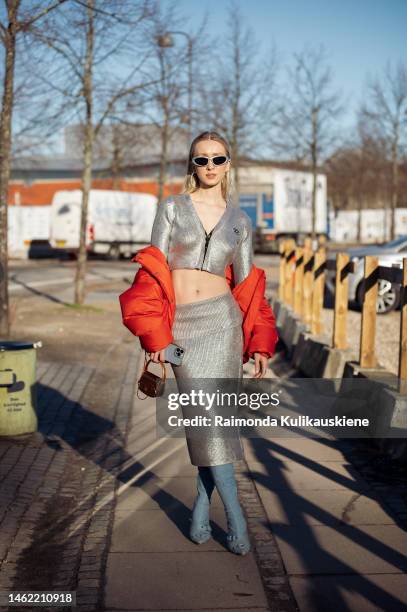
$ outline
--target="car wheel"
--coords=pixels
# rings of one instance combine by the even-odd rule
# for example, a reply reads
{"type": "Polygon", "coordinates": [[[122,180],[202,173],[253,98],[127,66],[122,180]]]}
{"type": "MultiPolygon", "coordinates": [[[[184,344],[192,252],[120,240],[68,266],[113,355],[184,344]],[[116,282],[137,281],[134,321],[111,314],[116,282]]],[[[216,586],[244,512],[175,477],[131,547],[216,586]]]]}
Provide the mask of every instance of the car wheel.
{"type": "MultiPolygon", "coordinates": [[[[378,293],[376,305],[376,310],[377,314],[386,314],[396,309],[399,305],[400,295],[399,287],[391,284],[388,280],[380,279],[378,281],[378,293]]],[[[357,301],[361,308],[363,307],[363,285],[361,282],[357,291],[357,301]]]]}

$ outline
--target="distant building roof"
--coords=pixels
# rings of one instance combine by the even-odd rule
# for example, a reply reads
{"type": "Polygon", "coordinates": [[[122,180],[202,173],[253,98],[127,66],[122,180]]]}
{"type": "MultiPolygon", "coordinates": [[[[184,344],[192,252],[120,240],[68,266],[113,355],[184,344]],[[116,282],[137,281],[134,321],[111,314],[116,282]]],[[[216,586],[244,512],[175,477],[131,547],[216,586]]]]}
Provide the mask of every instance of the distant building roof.
{"type": "MultiPolygon", "coordinates": [[[[72,158],[62,155],[52,156],[30,156],[15,158],[12,159],[11,164],[12,171],[16,172],[21,171],[39,171],[43,172],[50,171],[60,171],[80,173],[83,168],[82,158],[72,158]]],[[[122,163],[121,168],[129,166],[154,166],[159,163],[159,156],[155,155],[144,155],[140,162],[135,161],[122,163]]],[[[110,160],[103,160],[95,158],[92,166],[94,171],[111,171],[112,167],[110,160]]]]}

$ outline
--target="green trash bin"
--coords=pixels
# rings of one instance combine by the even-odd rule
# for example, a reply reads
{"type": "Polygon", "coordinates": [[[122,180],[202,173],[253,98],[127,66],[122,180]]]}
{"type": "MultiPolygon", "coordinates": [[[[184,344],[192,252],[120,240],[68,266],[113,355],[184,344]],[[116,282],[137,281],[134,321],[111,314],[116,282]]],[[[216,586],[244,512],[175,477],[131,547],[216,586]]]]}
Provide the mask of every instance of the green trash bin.
{"type": "Polygon", "coordinates": [[[41,342],[35,343],[0,341],[0,436],[13,436],[37,431],[38,421],[35,408],[36,408],[35,386],[36,382],[36,349],[41,346],[41,342]]]}

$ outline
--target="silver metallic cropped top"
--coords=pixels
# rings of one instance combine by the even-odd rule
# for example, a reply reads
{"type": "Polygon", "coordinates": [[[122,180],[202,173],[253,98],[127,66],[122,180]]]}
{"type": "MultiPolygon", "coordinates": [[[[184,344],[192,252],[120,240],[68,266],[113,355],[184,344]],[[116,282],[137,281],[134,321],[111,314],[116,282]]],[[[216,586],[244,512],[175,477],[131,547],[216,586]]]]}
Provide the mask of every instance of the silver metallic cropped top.
{"type": "Polygon", "coordinates": [[[232,263],[235,285],[246,278],[250,272],[253,260],[252,239],[252,227],[250,218],[243,210],[233,205],[229,197],[225,212],[208,235],[205,230],[189,194],[180,194],[166,198],[158,204],[151,235],[151,244],[157,247],[165,254],[170,270],[182,268],[203,270],[221,276],[225,277],[225,268],[232,263]]]}

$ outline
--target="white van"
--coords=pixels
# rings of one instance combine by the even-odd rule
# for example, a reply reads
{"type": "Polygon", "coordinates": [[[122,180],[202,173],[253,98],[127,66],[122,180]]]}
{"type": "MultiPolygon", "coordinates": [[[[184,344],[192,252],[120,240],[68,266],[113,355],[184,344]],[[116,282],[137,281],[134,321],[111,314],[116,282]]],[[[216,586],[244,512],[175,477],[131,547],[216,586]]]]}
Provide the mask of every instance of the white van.
{"type": "MultiPolygon", "coordinates": [[[[89,194],[88,221],[86,236],[87,251],[91,253],[105,254],[114,259],[118,259],[121,254],[129,258],[134,251],[150,243],[152,227],[157,209],[157,197],[152,194],[92,189],[89,194]]],[[[56,191],[51,206],[50,233],[50,244],[55,248],[75,252],[79,247],[79,242],[82,190],[56,191]]]]}

